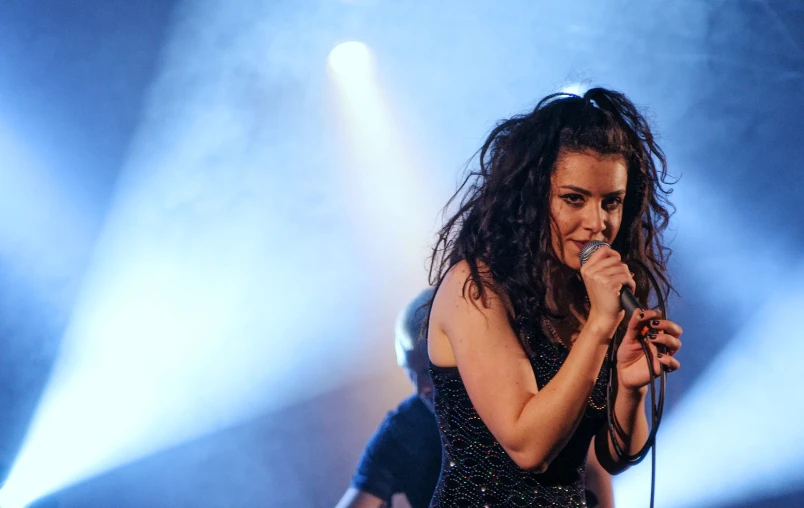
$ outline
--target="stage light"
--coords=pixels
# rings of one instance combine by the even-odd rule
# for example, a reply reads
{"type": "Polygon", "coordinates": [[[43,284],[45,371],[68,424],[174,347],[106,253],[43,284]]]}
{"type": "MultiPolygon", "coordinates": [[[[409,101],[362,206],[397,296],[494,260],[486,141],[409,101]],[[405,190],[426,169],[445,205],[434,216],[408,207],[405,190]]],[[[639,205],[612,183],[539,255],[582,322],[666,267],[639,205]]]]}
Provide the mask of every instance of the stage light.
{"type": "Polygon", "coordinates": [[[362,79],[371,71],[372,65],[372,56],[370,51],[366,45],[360,42],[354,41],[349,41],[337,45],[330,53],[328,59],[329,66],[331,70],[345,78],[362,79]]]}
{"type": "MultiPolygon", "coordinates": [[[[180,23],[163,59],[117,185],[63,337],[60,353],[2,493],[4,500],[24,504],[137,459],[320,394],[371,373],[356,366],[368,362],[358,354],[342,353],[360,350],[364,297],[354,283],[359,268],[351,229],[338,194],[330,191],[333,155],[321,144],[322,104],[295,100],[298,69],[281,68],[313,60],[306,54],[291,55],[279,44],[271,55],[253,49],[266,46],[264,25],[237,26],[240,13],[230,20],[214,6],[180,23]],[[217,41],[231,36],[243,45],[221,51],[217,41]],[[272,96],[255,94],[244,100],[243,90],[283,90],[272,96]],[[278,65],[265,71],[266,59],[278,65]],[[321,148],[300,151],[299,146],[321,148]]],[[[324,76],[319,63],[304,92],[316,95],[315,78],[324,76]]],[[[286,28],[288,38],[298,35],[286,28]]]]}
{"type": "Polygon", "coordinates": [[[579,96],[583,96],[590,87],[589,83],[584,82],[568,83],[560,89],[561,93],[571,94],[579,96]]]}
{"type": "Polygon", "coordinates": [[[393,277],[384,282],[399,289],[396,295],[389,297],[393,308],[402,308],[408,295],[415,294],[426,284],[421,260],[426,258],[433,227],[433,220],[439,208],[439,202],[434,195],[426,164],[419,155],[414,143],[400,127],[400,120],[391,106],[389,97],[376,71],[374,59],[368,47],[359,42],[347,42],[333,49],[328,60],[330,75],[338,93],[339,114],[336,120],[344,144],[342,166],[346,184],[343,189],[352,196],[348,201],[355,228],[364,238],[363,242],[371,253],[369,257],[375,268],[393,277]],[[395,267],[392,275],[382,265],[395,267]]]}

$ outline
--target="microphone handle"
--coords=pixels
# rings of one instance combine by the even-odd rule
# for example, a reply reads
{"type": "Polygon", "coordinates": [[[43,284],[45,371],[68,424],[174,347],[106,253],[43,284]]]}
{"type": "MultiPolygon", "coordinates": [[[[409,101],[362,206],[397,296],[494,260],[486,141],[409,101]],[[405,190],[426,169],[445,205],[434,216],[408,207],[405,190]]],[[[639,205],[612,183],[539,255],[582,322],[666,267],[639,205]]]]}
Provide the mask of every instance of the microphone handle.
{"type": "Polygon", "coordinates": [[[623,287],[620,293],[620,300],[622,308],[626,311],[626,319],[629,320],[636,309],[640,308],[640,305],[631,291],[630,288],[623,286],[623,287]]]}

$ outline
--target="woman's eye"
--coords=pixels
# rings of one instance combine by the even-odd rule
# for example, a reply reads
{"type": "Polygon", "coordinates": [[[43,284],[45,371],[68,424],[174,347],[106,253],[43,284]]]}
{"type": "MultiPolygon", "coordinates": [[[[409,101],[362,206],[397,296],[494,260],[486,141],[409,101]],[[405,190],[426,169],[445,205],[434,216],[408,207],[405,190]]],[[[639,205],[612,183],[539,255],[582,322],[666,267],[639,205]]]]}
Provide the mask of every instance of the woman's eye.
{"type": "Polygon", "coordinates": [[[584,197],[579,194],[568,194],[560,196],[562,199],[569,204],[575,205],[579,205],[583,203],[583,198],[584,197]]]}
{"type": "Polygon", "coordinates": [[[616,209],[622,205],[622,199],[618,197],[616,198],[611,198],[605,201],[604,203],[604,207],[608,210],[612,210],[616,209]]]}

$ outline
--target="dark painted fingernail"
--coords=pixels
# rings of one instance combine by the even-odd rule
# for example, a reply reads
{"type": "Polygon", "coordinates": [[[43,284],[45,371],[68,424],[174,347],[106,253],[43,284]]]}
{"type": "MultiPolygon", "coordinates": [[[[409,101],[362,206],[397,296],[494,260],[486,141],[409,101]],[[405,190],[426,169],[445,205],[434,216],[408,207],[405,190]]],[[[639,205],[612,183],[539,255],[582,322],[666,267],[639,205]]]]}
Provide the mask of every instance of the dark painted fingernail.
{"type": "Polygon", "coordinates": [[[640,312],[639,316],[641,320],[643,317],[644,319],[644,312],[640,312]]]}
{"type": "Polygon", "coordinates": [[[652,320],[651,323],[652,325],[657,326],[661,323],[660,322],[659,320],[652,320]]]}
{"type": "Polygon", "coordinates": [[[662,358],[664,355],[661,353],[657,353],[657,358],[662,358]]]}
{"type": "Polygon", "coordinates": [[[657,338],[657,334],[654,332],[652,332],[647,334],[647,338],[651,340],[655,340],[657,338]]]}

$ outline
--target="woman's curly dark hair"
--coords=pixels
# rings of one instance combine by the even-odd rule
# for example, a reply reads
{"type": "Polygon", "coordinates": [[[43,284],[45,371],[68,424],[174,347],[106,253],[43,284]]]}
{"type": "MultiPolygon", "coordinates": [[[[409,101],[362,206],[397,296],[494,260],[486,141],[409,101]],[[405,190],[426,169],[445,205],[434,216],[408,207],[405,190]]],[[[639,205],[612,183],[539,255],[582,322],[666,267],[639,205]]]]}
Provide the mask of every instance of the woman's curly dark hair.
{"type": "MultiPolygon", "coordinates": [[[[490,289],[508,299],[510,320],[513,326],[550,314],[545,302],[548,289],[545,277],[549,264],[557,261],[551,244],[550,181],[560,152],[581,153],[590,151],[605,155],[621,155],[626,162],[628,175],[621,227],[612,245],[625,260],[639,260],[653,272],[659,282],[664,298],[672,290],[665,267],[671,251],[662,245],[662,233],[667,226],[672,208],[667,198],[670,193],[665,155],[657,144],[646,120],[629,99],[620,92],[594,87],[581,96],[561,93],[550,95],[540,101],[531,113],[514,117],[498,124],[479,151],[479,170],[471,171],[445,207],[445,213],[466,188],[457,211],[440,230],[430,261],[430,284],[438,284],[453,265],[465,259],[471,272],[464,285],[464,293],[472,285],[472,300],[485,301],[485,290],[490,289]]],[[[648,299],[650,288],[645,275],[636,270],[637,298],[644,303],[648,299]]],[[[520,341],[529,349],[521,332],[520,341]]]]}

